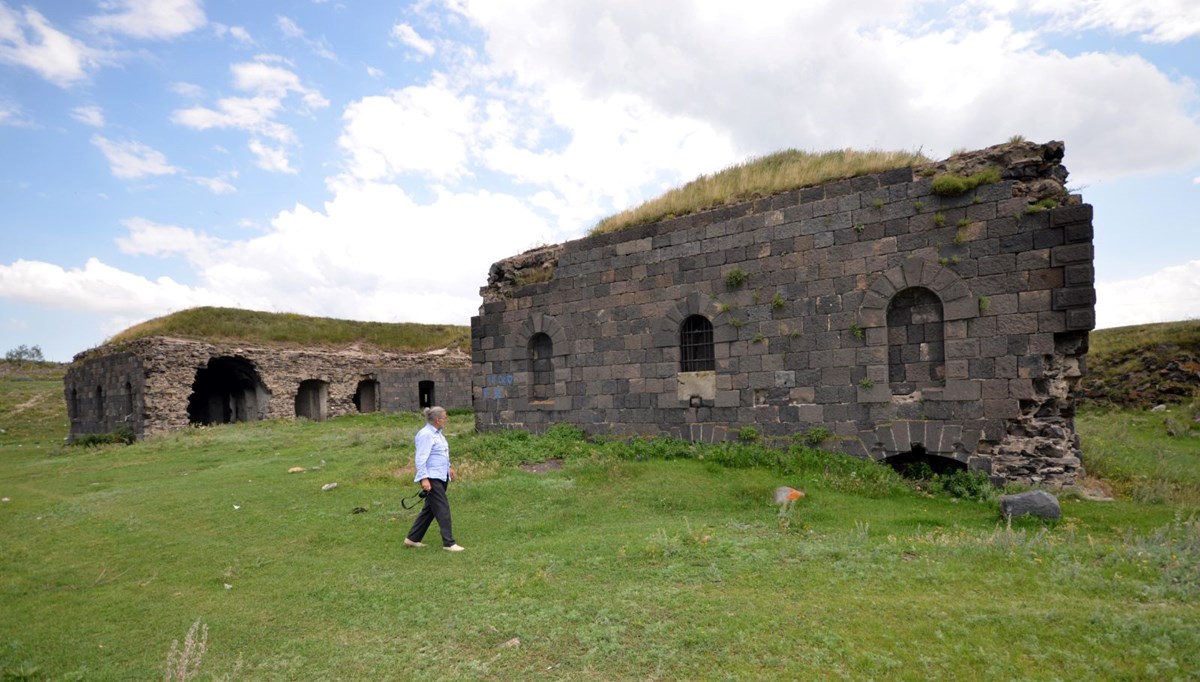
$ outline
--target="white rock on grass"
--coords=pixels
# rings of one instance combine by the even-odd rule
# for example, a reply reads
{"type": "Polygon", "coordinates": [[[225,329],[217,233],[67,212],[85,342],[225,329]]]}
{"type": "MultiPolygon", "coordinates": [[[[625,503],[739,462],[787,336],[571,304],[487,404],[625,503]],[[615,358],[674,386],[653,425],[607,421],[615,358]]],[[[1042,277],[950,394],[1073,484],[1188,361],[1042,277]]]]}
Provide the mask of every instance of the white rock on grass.
{"type": "Polygon", "coordinates": [[[339,485],[335,482],[331,482],[326,484],[321,487],[322,491],[328,491],[336,488],[339,485]]]}

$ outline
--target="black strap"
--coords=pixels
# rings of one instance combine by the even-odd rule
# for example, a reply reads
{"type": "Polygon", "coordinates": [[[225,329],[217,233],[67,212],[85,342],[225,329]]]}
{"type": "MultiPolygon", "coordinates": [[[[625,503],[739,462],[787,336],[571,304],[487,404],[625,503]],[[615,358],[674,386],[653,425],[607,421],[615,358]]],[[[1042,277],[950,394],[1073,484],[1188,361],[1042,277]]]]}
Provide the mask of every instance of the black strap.
{"type": "Polygon", "coordinates": [[[411,505],[407,503],[413,496],[402,498],[401,503],[403,508],[407,510],[414,508],[419,504],[419,500],[423,500],[426,496],[428,491],[427,491],[422,488],[415,497],[418,498],[418,501],[414,501],[411,505]]]}

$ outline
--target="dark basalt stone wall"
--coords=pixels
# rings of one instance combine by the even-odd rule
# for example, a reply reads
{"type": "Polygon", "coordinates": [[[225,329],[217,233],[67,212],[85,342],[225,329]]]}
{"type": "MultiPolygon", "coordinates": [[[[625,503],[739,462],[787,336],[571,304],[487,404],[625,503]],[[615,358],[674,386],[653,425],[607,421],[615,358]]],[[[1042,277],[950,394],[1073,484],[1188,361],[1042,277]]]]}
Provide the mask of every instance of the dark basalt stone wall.
{"type": "Polygon", "coordinates": [[[565,422],[595,434],[666,435],[693,440],[724,441],[749,425],[769,441],[783,442],[819,426],[835,433],[823,446],[878,460],[922,453],[990,473],[997,480],[1070,484],[1082,471],[1073,407],[1094,320],[1092,208],[1064,189],[1063,143],[1014,142],[952,157],[943,162],[829,183],[693,215],[534,250],[492,265],[479,314],[472,321],[473,398],[478,429],[523,428],[536,431],[565,422]],[[685,372],[680,361],[681,325],[696,314],[711,322],[714,372],[685,372]],[[932,191],[939,174],[970,175],[985,168],[999,169],[1001,178],[952,197],[932,191]]]}

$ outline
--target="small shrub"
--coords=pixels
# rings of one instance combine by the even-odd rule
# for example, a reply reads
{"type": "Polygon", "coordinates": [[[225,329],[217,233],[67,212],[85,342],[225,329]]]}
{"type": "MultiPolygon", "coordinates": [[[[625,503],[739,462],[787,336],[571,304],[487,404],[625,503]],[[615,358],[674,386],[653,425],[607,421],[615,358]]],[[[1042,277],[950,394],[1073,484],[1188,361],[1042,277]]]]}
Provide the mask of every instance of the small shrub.
{"type": "Polygon", "coordinates": [[[989,168],[966,177],[949,174],[943,174],[935,177],[932,183],[932,191],[939,196],[957,196],[965,193],[981,185],[995,183],[1001,180],[1000,170],[994,168],[989,168]]]}
{"type": "Polygon", "coordinates": [[[130,445],[136,441],[136,436],[130,428],[122,426],[111,433],[82,435],[73,440],[71,444],[74,446],[85,447],[92,447],[115,444],[130,445]]]}
{"type": "Polygon", "coordinates": [[[920,212],[924,207],[925,203],[919,200],[914,203],[914,208],[916,212],[920,212]]]}
{"type": "Polygon", "coordinates": [[[745,284],[748,279],[748,274],[738,267],[736,267],[726,273],[725,278],[726,286],[731,289],[737,288],[745,284]]]}
{"type": "Polygon", "coordinates": [[[985,502],[994,499],[997,494],[997,490],[991,483],[987,474],[983,472],[971,472],[964,470],[957,470],[950,473],[934,476],[930,484],[930,492],[943,494],[962,499],[971,499],[985,502]]]}
{"type": "Polygon", "coordinates": [[[877,209],[882,209],[885,202],[881,199],[875,199],[872,203],[873,207],[877,209]]]}
{"type": "Polygon", "coordinates": [[[1058,206],[1058,201],[1051,198],[1046,198],[1028,206],[1024,210],[1024,214],[1032,214],[1055,208],[1058,206]]]}
{"type": "Polygon", "coordinates": [[[1016,143],[1025,142],[1026,140],[1025,136],[1019,134],[1015,134],[1009,138],[1008,143],[1016,143]]]}
{"type": "Polygon", "coordinates": [[[972,224],[972,221],[964,217],[957,221],[956,226],[960,228],[966,227],[972,224]]]}
{"type": "Polygon", "coordinates": [[[833,437],[833,432],[827,428],[822,426],[817,426],[806,430],[801,436],[804,443],[811,447],[817,447],[825,441],[833,437]]]}
{"type": "Polygon", "coordinates": [[[757,344],[762,343],[766,340],[762,333],[756,333],[752,340],[753,343],[757,344]]]}
{"type": "Polygon", "coordinates": [[[740,319],[736,318],[730,318],[729,324],[735,328],[735,329],[739,329],[744,326],[746,322],[740,319]]]}
{"type": "Polygon", "coordinates": [[[858,381],[858,385],[864,388],[872,388],[874,385],[874,381],[869,377],[864,377],[858,381]]]}
{"type": "Polygon", "coordinates": [[[863,329],[855,322],[850,325],[849,329],[852,335],[857,339],[861,341],[865,338],[865,333],[863,329]]]}
{"type": "Polygon", "coordinates": [[[717,307],[719,313],[724,313],[728,312],[731,308],[728,303],[720,302],[717,307]]]}
{"type": "Polygon", "coordinates": [[[756,443],[759,439],[759,435],[757,429],[752,426],[744,426],[738,432],[738,441],[744,443],[756,443]]]}
{"type": "Polygon", "coordinates": [[[771,303],[772,307],[777,310],[781,309],[785,306],[786,302],[784,298],[780,292],[776,292],[773,298],[771,303]]]}
{"type": "Polygon", "coordinates": [[[859,223],[855,224],[854,228],[856,232],[861,234],[865,228],[865,227],[862,223],[859,223]]]}
{"type": "Polygon", "coordinates": [[[986,296],[981,296],[978,303],[980,312],[985,313],[989,309],[990,305],[990,299],[986,296]]]}
{"type": "Polygon", "coordinates": [[[937,227],[944,227],[946,220],[945,216],[940,212],[936,212],[934,216],[934,225],[937,227]]]}
{"type": "Polygon", "coordinates": [[[956,245],[963,245],[966,241],[966,237],[964,232],[961,229],[957,230],[953,239],[953,243],[956,245]]]}

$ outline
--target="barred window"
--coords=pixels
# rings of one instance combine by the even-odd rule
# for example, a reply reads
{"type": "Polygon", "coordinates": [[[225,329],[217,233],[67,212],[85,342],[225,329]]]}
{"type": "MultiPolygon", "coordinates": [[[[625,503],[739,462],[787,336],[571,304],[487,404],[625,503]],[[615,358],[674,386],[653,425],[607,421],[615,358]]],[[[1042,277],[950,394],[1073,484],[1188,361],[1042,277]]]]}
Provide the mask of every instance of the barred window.
{"type": "Polygon", "coordinates": [[[710,321],[702,315],[692,315],[684,320],[680,330],[680,356],[681,360],[680,371],[686,372],[707,371],[713,371],[715,367],[713,340],[713,327],[710,321]]]}
{"type": "Polygon", "coordinates": [[[529,369],[531,377],[531,390],[530,397],[534,399],[547,399],[553,396],[554,377],[553,358],[553,342],[547,334],[538,332],[530,338],[528,347],[529,369]]]}

